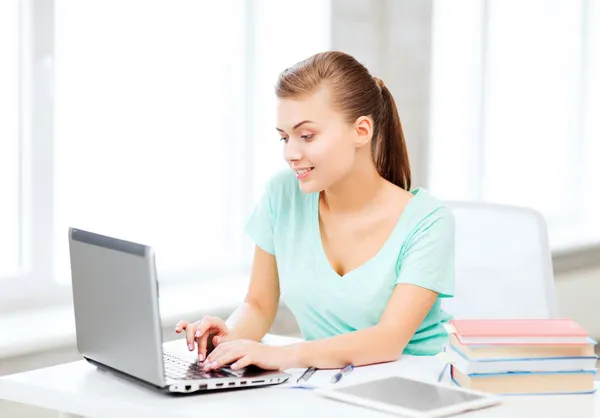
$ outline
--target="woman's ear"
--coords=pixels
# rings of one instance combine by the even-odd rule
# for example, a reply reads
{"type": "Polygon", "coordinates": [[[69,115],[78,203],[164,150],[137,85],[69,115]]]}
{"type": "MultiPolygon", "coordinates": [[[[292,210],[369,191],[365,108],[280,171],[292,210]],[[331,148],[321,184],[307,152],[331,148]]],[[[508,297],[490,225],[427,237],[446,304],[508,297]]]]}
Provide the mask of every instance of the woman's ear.
{"type": "Polygon", "coordinates": [[[371,117],[367,116],[360,116],[356,121],[354,125],[355,129],[356,136],[355,145],[358,148],[363,146],[369,144],[372,138],[373,132],[373,121],[371,117]]]}

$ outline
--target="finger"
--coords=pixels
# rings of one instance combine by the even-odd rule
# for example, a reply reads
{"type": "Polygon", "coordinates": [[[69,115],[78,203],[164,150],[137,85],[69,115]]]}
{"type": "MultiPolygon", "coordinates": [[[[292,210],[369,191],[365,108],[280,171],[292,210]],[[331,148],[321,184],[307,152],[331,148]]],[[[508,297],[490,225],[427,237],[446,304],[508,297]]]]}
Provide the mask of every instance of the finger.
{"type": "Polygon", "coordinates": [[[232,363],[236,361],[245,356],[245,353],[242,353],[238,350],[224,350],[217,356],[216,356],[210,364],[211,369],[219,368],[232,363]]]}
{"type": "Polygon", "coordinates": [[[186,338],[189,351],[193,351],[195,347],[195,339],[196,325],[194,324],[189,324],[186,328],[186,338]]]}
{"type": "Polygon", "coordinates": [[[222,353],[226,351],[238,343],[240,343],[236,341],[231,341],[233,342],[228,342],[222,343],[217,347],[215,347],[213,351],[209,354],[207,355],[206,360],[208,362],[216,361],[215,360],[218,356],[222,355],[222,353]]]}
{"type": "Polygon", "coordinates": [[[210,324],[206,325],[205,324],[201,324],[196,330],[195,335],[196,340],[198,344],[198,351],[199,361],[202,361],[206,359],[208,351],[208,340],[211,334],[214,330],[214,324],[210,324]]]}
{"type": "Polygon", "coordinates": [[[207,341],[209,337],[209,332],[207,332],[203,334],[201,334],[200,330],[197,330],[195,334],[198,344],[198,359],[201,363],[205,358],[206,360],[207,348],[207,341]]]}
{"type": "Polygon", "coordinates": [[[232,341],[229,336],[219,336],[217,335],[213,337],[213,344],[215,347],[221,344],[232,341]]]}
{"type": "Polygon", "coordinates": [[[215,348],[219,345],[224,343],[228,341],[224,338],[224,337],[216,335],[212,338],[213,345],[215,348]]]}
{"type": "Polygon", "coordinates": [[[207,334],[208,336],[209,331],[215,326],[214,321],[211,317],[206,316],[198,323],[196,323],[196,332],[197,330],[200,336],[207,334]]]}
{"type": "Polygon", "coordinates": [[[223,359],[229,357],[232,351],[232,347],[228,346],[221,345],[221,346],[217,348],[208,355],[205,362],[205,366],[210,369],[217,368],[223,364],[223,359]]]}
{"type": "Polygon", "coordinates": [[[220,347],[219,348],[215,348],[211,353],[206,356],[206,363],[210,363],[214,361],[219,355],[220,351],[224,348],[220,347]]]}
{"type": "Polygon", "coordinates": [[[181,320],[176,324],[175,329],[176,332],[179,333],[188,326],[188,321],[184,320],[181,320]]]}
{"type": "Polygon", "coordinates": [[[236,370],[241,369],[248,366],[252,364],[251,356],[247,355],[234,362],[231,366],[232,370],[236,370]]]}

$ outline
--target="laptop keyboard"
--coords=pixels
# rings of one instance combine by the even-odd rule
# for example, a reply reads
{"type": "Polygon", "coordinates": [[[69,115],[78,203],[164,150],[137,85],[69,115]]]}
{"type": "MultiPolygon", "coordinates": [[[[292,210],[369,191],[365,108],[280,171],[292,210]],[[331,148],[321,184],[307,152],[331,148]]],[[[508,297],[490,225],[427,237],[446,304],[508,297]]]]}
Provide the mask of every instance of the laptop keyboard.
{"type": "Polygon", "coordinates": [[[169,353],[164,353],[163,357],[166,377],[175,380],[194,380],[218,378],[238,377],[232,373],[228,373],[224,370],[215,370],[208,372],[204,372],[197,362],[191,362],[188,360],[169,353]]]}

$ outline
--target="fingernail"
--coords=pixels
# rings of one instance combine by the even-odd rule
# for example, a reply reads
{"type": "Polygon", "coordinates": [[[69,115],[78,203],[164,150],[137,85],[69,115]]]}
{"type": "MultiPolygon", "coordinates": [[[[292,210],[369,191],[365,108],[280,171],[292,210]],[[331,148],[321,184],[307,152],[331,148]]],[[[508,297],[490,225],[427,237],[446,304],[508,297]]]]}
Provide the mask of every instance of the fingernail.
{"type": "Polygon", "coordinates": [[[236,370],[238,368],[238,364],[236,363],[234,363],[231,367],[231,369],[236,370]]]}
{"type": "Polygon", "coordinates": [[[195,336],[196,337],[200,337],[200,332],[198,331],[200,330],[196,331],[195,336]]]}
{"type": "Polygon", "coordinates": [[[198,357],[198,361],[201,362],[202,362],[204,358],[203,354],[199,354],[198,357]]]}
{"type": "Polygon", "coordinates": [[[211,367],[216,369],[217,367],[218,369],[218,364],[216,361],[211,363],[211,367]]]}
{"type": "Polygon", "coordinates": [[[193,344],[188,344],[188,346],[189,350],[193,350],[194,347],[193,344]]]}

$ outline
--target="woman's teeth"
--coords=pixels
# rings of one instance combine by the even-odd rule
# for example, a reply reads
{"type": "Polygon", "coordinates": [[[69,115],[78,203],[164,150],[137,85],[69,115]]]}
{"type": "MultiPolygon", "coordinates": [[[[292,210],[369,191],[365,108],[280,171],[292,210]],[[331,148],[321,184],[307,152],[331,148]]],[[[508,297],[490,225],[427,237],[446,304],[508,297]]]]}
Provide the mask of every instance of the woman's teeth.
{"type": "Polygon", "coordinates": [[[312,168],[309,168],[297,170],[295,171],[299,174],[303,174],[307,172],[312,170],[315,167],[310,167],[312,168]]]}

